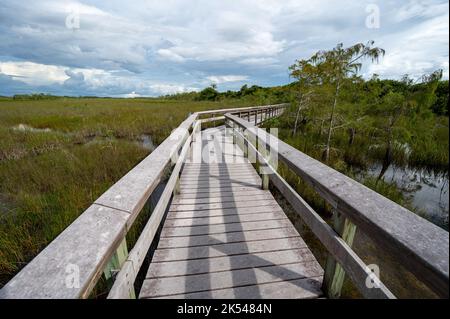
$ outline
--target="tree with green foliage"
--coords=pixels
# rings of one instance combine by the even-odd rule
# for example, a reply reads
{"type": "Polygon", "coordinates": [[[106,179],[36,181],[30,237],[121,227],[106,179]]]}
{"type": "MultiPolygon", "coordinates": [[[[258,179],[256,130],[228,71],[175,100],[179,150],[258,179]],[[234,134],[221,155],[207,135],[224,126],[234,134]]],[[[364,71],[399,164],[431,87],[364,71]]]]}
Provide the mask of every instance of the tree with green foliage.
{"type": "Polygon", "coordinates": [[[198,99],[204,101],[204,100],[213,101],[217,100],[219,93],[217,90],[217,86],[216,84],[212,84],[212,85],[202,90],[199,94],[198,99]]]}
{"type": "Polygon", "coordinates": [[[412,110],[412,106],[402,93],[394,92],[391,91],[380,100],[379,103],[370,108],[370,113],[372,121],[372,129],[376,131],[375,137],[381,140],[381,144],[384,149],[384,154],[382,162],[382,167],[377,180],[381,179],[393,161],[394,151],[398,151],[402,152],[406,144],[408,136],[410,135],[402,121],[407,114],[412,110]]]}
{"type": "Polygon", "coordinates": [[[319,73],[316,65],[312,64],[307,60],[298,60],[295,64],[289,67],[290,73],[291,76],[297,79],[295,87],[295,92],[297,101],[297,105],[295,117],[295,120],[292,131],[292,135],[295,136],[298,128],[300,116],[302,110],[307,108],[311,101],[311,98],[314,93],[314,89],[320,82],[319,73]]]}
{"type": "Polygon", "coordinates": [[[449,81],[447,80],[445,81],[440,81],[437,86],[436,91],[435,89],[436,98],[431,108],[434,114],[441,115],[449,116],[449,81]]]}
{"type": "Polygon", "coordinates": [[[374,42],[370,40],[367,44],[359,43],[345,49],[341,43],[331,50],[325,51],[320,51],[313,55],[310,59],[299,61],[291,67],[292,74],[300,74],[305,70],[306,66],[315,73],[315,77],[318,77],[321,85],[329,88],[331,97],[332,103],[329,119],[327,138],[323,154],[323,160],[328,161],[329,159],[332,135],[334,127],[336,115],[336,111],[342,87],[348,80],[354,78],[362,67],[361,59],[370,58],[373,62],[378,60],[380,56],[384,55],[385,51],[377,47],[373,47],[374,42]]]}

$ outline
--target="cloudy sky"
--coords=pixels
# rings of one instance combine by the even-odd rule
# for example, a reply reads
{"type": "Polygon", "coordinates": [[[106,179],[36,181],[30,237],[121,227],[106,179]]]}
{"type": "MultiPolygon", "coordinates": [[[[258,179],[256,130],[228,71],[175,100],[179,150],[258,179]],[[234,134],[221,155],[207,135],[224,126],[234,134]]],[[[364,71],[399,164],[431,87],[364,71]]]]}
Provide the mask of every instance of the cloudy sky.
{"type": "Polygon", "coordinates": [[[449,77],[449,6],[447,1],[433,0],[352,0],[316,0],[312,1],[300,0],[212,0],[82,1],[47,0],[33,1],[0,0],[0,95],[40,92],[63,95],[136,96],[151,96],[202,89],[215,82],[220,90],[239,89],[243,84],[269,86],[290,83],[288,68],[296,59],[307,58],[318,50],[331,48],[341,41],[346,45],[373,40],[386,51],[386,56],[376,65],[367,64],[361,73],[368,78],[374,72],[385,78],[399,78],[406,73],[416,77],[439,68],[444,69],[444,77],[449,77]]]}

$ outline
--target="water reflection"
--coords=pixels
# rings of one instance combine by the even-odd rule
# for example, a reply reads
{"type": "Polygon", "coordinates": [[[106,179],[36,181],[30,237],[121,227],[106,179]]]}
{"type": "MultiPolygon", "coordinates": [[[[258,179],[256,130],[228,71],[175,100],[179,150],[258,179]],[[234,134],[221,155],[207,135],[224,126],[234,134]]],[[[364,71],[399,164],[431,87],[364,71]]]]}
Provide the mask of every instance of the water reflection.
{"type": "MultiPolygon", "coordinates": [[[[424,213],[424,217],[439,226],[448,230],[449,216],[449,177],[448,172],[436,172],[419,168],[407,168],[395,166],[390,166],[383,177],[386,182],[395,182],[405,195],[410,197],[412,204],[424,213]]],[[[368,173],[373,176],[377,177],[381,169],[381,165],[375,165],[369,169],[368,173]]]]}
{"type": "Polygon", "coordinates": [[[142,147],[152,152],[155,148],[156,147],[153,142],[151,136],[146,134],[142,134],[139,138],[139,142],[142,147]]]}

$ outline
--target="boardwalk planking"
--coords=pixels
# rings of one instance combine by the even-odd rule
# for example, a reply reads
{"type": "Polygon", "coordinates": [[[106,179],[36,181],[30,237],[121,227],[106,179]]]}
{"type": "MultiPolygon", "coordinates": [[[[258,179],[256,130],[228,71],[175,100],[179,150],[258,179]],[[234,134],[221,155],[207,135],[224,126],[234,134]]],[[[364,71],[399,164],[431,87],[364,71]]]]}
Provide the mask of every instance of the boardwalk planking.
{"type": "Polygon", "coordinates": [[[316,298],[322,296],[321,287],[323,271],[310,251],[269,191],[261,189],[261,180],[252,165],[245,160],[241,151],[221,129],[210,129],[202,132],[201,136],[194,145],[195,152],[205,146],[208,151],[201,162],[197,162],[199,157],[193,154],[194,162],[185,164],[180,180],[180,194],[175,196],[168,211],[159,242],[140,292],[140,298],[316,298]],[[213,163],[207,163],[208,159],[213,159],[213,163]]]}

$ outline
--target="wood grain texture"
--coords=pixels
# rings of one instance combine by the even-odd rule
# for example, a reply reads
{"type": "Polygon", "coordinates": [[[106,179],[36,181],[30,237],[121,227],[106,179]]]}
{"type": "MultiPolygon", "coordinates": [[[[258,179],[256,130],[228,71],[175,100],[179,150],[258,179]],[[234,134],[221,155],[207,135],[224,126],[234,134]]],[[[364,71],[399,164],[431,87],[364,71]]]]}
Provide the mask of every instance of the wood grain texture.
{"type": "Polygon", "coordinates": [[[283,282],[290,280],[321,276],[322,270],[316,261],[311,262],[297,263],[290,264],[261,267],[218,272],[210,272],[205,274],[159,278],[149,278],[145,280],[141,292],[141,298],[145,298],[199,292],[219,289],[241,287],[251,285],[256,285],[252,292],[254,294],[253,298],[261,298],[259,290],[259,285],[266,283],[283,282]]]}
{"type": "MultiPolygon", "coordinates": [[[[189,131],[195,122],[196,124],[192,137],[200,142],[194,144],[198,149],[204,142],[208,143],[208,155],[211,164],[206,172],[201,160],[199,164],[192,161],[192,166],[186,170],[186,178],[182,183],[183,194],[188,198],[205,198],[218,193],[225,192],[232,195],[234,191],[258,190],[259,185],[255,181],[257,176],[249,171],[250,167],[242,152],[222,133],[222,129],[214,129],[205,134],[199,132],[201,123],[198,119],[200,113],[194,113],[187,118],[176,130],[147,157],[118,181],[102,195],[36,257],[0,290],[0,298],[86,298],[94,287],[106,264],[111,258],[150,196],[159,183],[166,168],[175,164],[177,153],[189,135],[189,131]],[[233,161],[236,165],[230,169],[229,176],[236,179],[243,171],[247,172],[248,180],[242,180],[240,184],[234,183],[222,185],[223,164],[227,161],[233,161]],[[211,179],[217,179],[217,186],[201,188],[194,193],[190,192],[193,178],[197,178],[196,184],[200,186],[211,179]],[[79,281],[72,283],[68,282],[73,271],[79,273],[79,281]],[[217,137],[215,143],[209,143],[209,139],[216,133],[217,137]]],[[[135,260],[131,251],[128,260],[122,265],[123,270],[117,277],[119,289],[112,292],[114,298],[122,296],[124,292],[129,296],[133,295],[130,287],[135,276],[146,245],[139,245],[139,257],[135,260]]],[[[142,241],[151,240],[151,234],[158,225],[158,218],[154,218],[148,233],[143,235],[142,241]]],[[[239,229],[249,228],[273,227],[266,223],[252,222],[239,229]]],[[[229,111],[238,112],[237,108],[207,112],[201,112],[202,116],[210,114],[222,115],[229,111]]],[[[194,232],[208,234],[211,232],[193,226],[194,232]]],[[[264,108],[284,109],[287,105],[264,106],[264,108]]],[[[226,229],[239,228],[235,225],[226,229]]],[[[247,110],[262,108],[254,107],[247,110]]],[[[223,231],[217,227],[216,231],[223,231]]]]}
{"type": "MultiPolygon", "coordinates": [[[[250,163],[236,163],[232,155],[221,155],[215,137],[221,141],[230,141],[223,128],[203,131],[202,136],[195,143],[211,144],[209,149],[215,151],[207,153],[200,162],[186,163],[180,178],[180,193],[175,196],[169,209],[161,234],[157,249],[154,253],[143,285],[140,292],[140,298],[268,298],[316,298],[322,296],[320,285],[322,281],[323,271],[310,251],[269,191],[261,189],[261,179],[250,163]],[[209,163],[210,158],[221,158],[226,161],[219,163],[209,163]]],[[[229,153],[240,156],[242,152],[237,149],[229,153]]]]}
{"type": "Polygon", "coordinates": [[[162,297],[156,297],[155,299],[169,298],[174,299],[205,299],[212,298],[235,299],[313,299],[318,298],[322,295],[321,288],[322,275],[318,277],[267,283],[259,283],[258,285],[254,285],[213,290],[193,293],[189,293],[169,295],[162,297]],[[256,289],[259,293],[255,293],[256,289]]]}
{"type": "Polygon", "coordinates": [[[403,207],[326,165],[310,157],[244,120],[228,113],[225,117],[247,131],[253,138],[256,134],[260,142],[278,151],[278,159],[287,165],[293,172],[299,176],[311,186],[335,209],[347,217],[362,231],[375,241],[378,245],[391,254],[420,280],[442,297],[448,298],[449,294],[449,233],[403,207]]]}
{"type": "Polygon", "coordinates": [[[109,260],[107,257],[113,254],[125,236],[127,219],[129,218],[129,213],[94,204],[85,211],[73,224],[65,230],[53,241],[35,258],[28,264],[10,281],[0,290],[0,298],[34,298],[38,299],[47,298],[86,298],[94,283],[101,275],[106,264],[109,260]],[[79,274],[79,280],[76,279],[79,274]]]}

